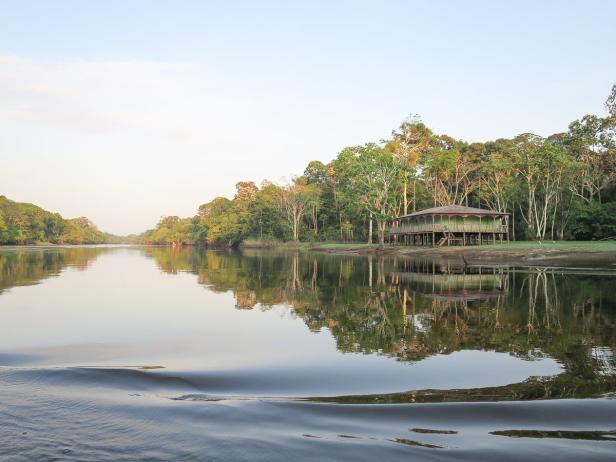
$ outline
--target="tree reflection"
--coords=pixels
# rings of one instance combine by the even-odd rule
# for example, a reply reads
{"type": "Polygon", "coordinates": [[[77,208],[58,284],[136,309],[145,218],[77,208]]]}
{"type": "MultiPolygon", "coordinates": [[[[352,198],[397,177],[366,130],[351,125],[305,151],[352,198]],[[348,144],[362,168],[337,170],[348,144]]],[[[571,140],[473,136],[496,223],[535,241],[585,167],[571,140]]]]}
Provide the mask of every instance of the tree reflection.
{"type": "MultiPolygon", "coordinates": [[[[328,328],[341,352],[377,353],[407,362],[419,361],[429,356],[463,350],[487,350],[508,353],[529,361],[548,356],[560,362],[566,370],[557,384],[550,380],[533,383],[533,394],[580,389],[594,383],[602,390],[616,378],[616,365],[613,354],[616,342],[616,295],[613,272],[588,273],[540,268],[469,267],[466,263],[371,256],[339,256],[311,253],[276,254],[255,251],[240,253],[221,251],[200,251],[192,249],[144,248],[141,252],[153,259],[165,273],[189,272],[197,275],[198,283],[215,292],[233,292],[236,309],[249,310],[254,309],[267,310],[278,305],[288,306],[313,332],[328,328]]],[[[106,248],[5,249],[0,255],[0,292],[16,285],[29,285],[59,274],[67,267],[86,268],[102,253],[112,251],[106,248]]]]}
{"type": "Polygon", "coordinates": [[[101,253],[110,250],[102,247],[47,248],[26,248],[4,249],[0,254],[0,294],[7,289],[15,286],[32,285],[37,284],[46,278],[59,275],[65,268],[72,267],[78,270],[85,270],[101,253]]]}
{"type": "Polygon", "coordinates": [[[400,258],[337,256],[311,253],[277,254],[253,252],[201,252],[188,249],[174,250],[153,248],[144,250],[167,272],[187,271],[198,275],[198,281],[214,291],[233,291],[237,308],[266,310],[276,305],[289,305],[313,332],[328,328],[341,351],[385,354],[403,361],[417,361],[432,355],[467,349],[506,352],[527,360],[550,356],[563,364],[569,377],[587,380],[601,380],[615,371],[613,352],[615,343],[616,294],[609,290],[615,280],[612,274],[582,274],[538,268],[469,267],[465,264],[400,258]]]}

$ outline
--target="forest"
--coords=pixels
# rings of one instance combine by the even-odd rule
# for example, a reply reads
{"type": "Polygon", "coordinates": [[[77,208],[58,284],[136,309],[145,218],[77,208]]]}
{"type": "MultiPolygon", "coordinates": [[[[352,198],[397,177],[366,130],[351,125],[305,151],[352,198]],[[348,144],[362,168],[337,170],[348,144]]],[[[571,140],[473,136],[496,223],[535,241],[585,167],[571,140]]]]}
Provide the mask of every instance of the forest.
{"type": "Polygon", "coordinates": [[[302,174],[283,186],[266,180],[259,186],[249,181],[237,182],[234,199],[219,197],[200,206],[195,216],[184,218],[169,216],[162,218],[155,228],[140,235],[138,241],[148,244],[203,244],[232,246],[247,240],[272,241],[299,241],[386,242],[388,222],[395,217],[430,207],[452,204],[491,209],[511,214],[511,236],[516,240],[596,240],[616,238],[616,83],[605,103],[606,116],[587,115],[570,123],[567,131],[543,137],[527,132],[513,138],[471,143],[433,132],[418,116],[410,116],[385,140],[345,148],[328,164],[316,160],[309,162],[302,174]]]}
{"type": "Polygon", "coordinates": [[[4,196],[0,196],[0,245],[45,244],[91,244],[118,243],[124,240],[124,238],[100,231],[88,218],[82,217],[71,219],[65,219],[60,214],[47,211],[33,204],[14,202],[4,196]]]}
{"type": "Polygon", "coordinates": [[[154,228],[136,236],[120,237],[101,231],[86,217],[67,219],[32,204],[15,202],[0,195],[0,244],[69,244],[134,243],[168,245],[211,245],[234,246],[242,242],[321,241],[384,243],[387,238],[387,225],[393,218],[426,208],[454,204],[490,209],[511,214],[511,237],[515,240],[599,240],[616,238],[616,83],[605,103],[605,116],[587,115],[570,123],[567,131],[543,137],[527,132],[513,138],[471,143],[433,132],[418,116],[408,117],[387,139],[342,149],[330,163],[314,160],[308,163],[303,173],[287,184],[276,184],[267,180],[258,186],[253,181],[239,181],[233,198],[218,197],[201,205],[193,217],[164,216],[154,228]]]}

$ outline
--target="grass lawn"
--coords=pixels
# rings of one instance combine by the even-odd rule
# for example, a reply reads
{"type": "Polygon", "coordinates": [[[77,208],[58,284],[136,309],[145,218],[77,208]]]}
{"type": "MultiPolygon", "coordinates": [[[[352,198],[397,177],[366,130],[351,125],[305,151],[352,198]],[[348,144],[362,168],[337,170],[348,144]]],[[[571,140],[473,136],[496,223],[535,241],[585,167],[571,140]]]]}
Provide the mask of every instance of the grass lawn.
{"type": "Polygon", "coordinates": [[[311,244],[311,247],[315,248],[324,249],[333,249],[331,250],[340,249],[359,249],[378,248],[378,244],[358,243],[346,243],[328,242],[324,242],[320,243],[316,242],[311,244]]]}
{"type": "MultiPolygon", "coordinates": [[[[612,251],[616,252],[616,240],[610,241],[545,241],[541,242],[537,241],[518,241],[500,244],[486,244],[482,246],[467,246],[467,248],[492,248],[517,250],[526,249],[536,249],[571,251],[612,251]]],[[[317,249],[344,250],[378,248],[378,244],[357,243],[319,242],[313,243],[303,243],[302,247],[306,246],[317,249]]],[[[387,243],[384,247],[393,247],[387,243]]],[[[425,249],[430,247],[416,247],[425,249]]],[[[405,246],[394,246],[397,248],[405,246]]]]}
{"type": "Polygon", "coordinates": [[[500,244],[495,247],[507,249],[548,249],[568,251],[616,251],[616,240],[604,241],[546,241],[541,242],[537,241],[518,241],[500,244]]]}

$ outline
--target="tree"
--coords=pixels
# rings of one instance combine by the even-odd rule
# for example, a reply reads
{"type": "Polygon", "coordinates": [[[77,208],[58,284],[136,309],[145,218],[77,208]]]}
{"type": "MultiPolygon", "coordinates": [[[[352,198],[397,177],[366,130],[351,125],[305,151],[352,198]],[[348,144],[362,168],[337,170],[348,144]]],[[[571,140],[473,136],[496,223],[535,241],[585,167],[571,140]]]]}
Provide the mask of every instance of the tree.
{"type": "Polygon", "coordinates": [[[532,134],[519,135],[514,141],[517,149],[515,169],[525,183],[526,189],[526,210],[522,210],[522,215],[534,237],[540,240],[544,239],[553,208],[558,204],[558,194],[561,187],[561,182],[570,165],[562,147],[555,143],[532,134]]]}
{"type": "Polygon", "coordinates": [[[208,243],[213,244],[222,244],[227,246],[231,246],[235,245],[241,241],[248,226],[248,221],[246,216],[248,208],[254,194],[256,199],[256,193],[250,184],[238,183],[239,208],[237,203],[224,197],[218,197],[214,199],[209,203],[203,204],[199,207],[199,215],[198,226],[202,233],[206,234],[208,243]],[[245,208],[245,212],[241,211],[245,208]],[[245,203],[242,201],[249,201],[245,203]]]}
{"type": "Polygon", "coordinates": [[[479,187],[479,179],[473,175],[480,167],[479,160],[467,144],[456,140],[446,135],[440,135],[434,146],[424,156],[422,160],[423,175],[429,189],[431,189],[435,206],[465,203],[472,192],[479,187]]]}
{"type": "Polygon", "coordinates": [[[277,195],[277,201],[280,209],[284,211],[289,224],[292,230],[293,241],[299,241],[299,228],[301,221],[313,203],[314,199],[313,191],[307,185],[304,178],[300,178],[287,185],[280,188],[277,195]]]}
{"type": "Polygon", "coordinates": [[[306,168],[303,175],[305,179],[307,184],[311,184],[322,185],[327,181],[327,166],[319,161],[311,161],[306,168]]]}
{"type": "Polygon", "coordinates": [[[278,202],[279,187],[268,181],[264,181],[256,195],[256,201],[251,205],[250,231],[251,235],[260,239],[285,239],[287,230],[284,217],[278,202]]]}
{"type": "MultiPolygon", "coordinates": [[[[331,183],[337,220],[337,225],[340,238],[344,240],[356,237],[355,232],[355,228],[362,229],[365,224],[369,222],[369,216],[366,216],[366,209],[361,203],[359,194],[356,186],[356,180],[358,157],[362,147],[345,147],[330,164],[328,171],[328,177],[331,183]]],[[[371,242],[371,235],[368,231],[369,242],[371,242]]]]}
{"type": "Polygon", "coordinates": [[[616,85],[615,83],[612,87],[611,92],[607,99],[605,103],[605,106],[609,114],[612,118],[616,118],[616,85]]]}
{"type": "Polygon", "coordinates": [[[308,165],[304,172],[304,177],[307,185],[310,189],[309,194],[312,195],[310,216],[312,224],[313,235],[316,237],[318,233],[319,214],[322,203],[322,197],[326,189],[328,180],[327,168],[321,161],[311,161],[308,165]]]}
{"type": "Polygon", "coordinates": [[[7,227],[1,210],[0,212],[0,244],[3,244],[8,243],[8,227],[7,227]]]}
{"type": "Polygon", "coordinates": [[[608,118],[603,119],[592,115],[586,115],[580,120],[576,120],[569,125],[569,130],[563,142],[577,165],[578,175],[577,180],[571,184],[572,191],[582,199],[589,204],[596,200],[601,201],[602,192],[613,183],[616,178],[616,142],[613,131],[614,121],[608,118]]]}
{"type": "Polygon", "coordinates": [[[480,187],[480,198],[487,204],[489,208],[497,211],[504,212],[508,211],[515,192],[514,164],[513,163],[514,156],[513,152],[514,148],[510,140],[505,140],[501,139],[491,143],[487,143],[485,147],[485,157],[479,172],[481,180],[480,187]]]}
{"type": "Polygon", "coordinates": [[[412,210],[416,211],[417,199],[417,166],[421,158],[426,156],[428,152],[433,146],[435,142],[435,136],[431,130],[422,123],[420,118],[416,115],[410,117],[402,123],[398,130],[392,132],[393,138],[386,146],[393,154],[402,167],[403,183],[403,190],[402,194],[403,202],[403,211],[404,215],[408,214],[408,183],[411,182],[412,188],[413,205],[412,210]]]}
{"type": "Polygon", "coordinates": [[[258,189],[254,182],[248,181],[243,181],[236,183],[236,194],[234,200],[237,206],[242,209],[246,209],[256,200],[256,196],[258,189]]]}
{"type": "Polygon", "coordinates": [[[354,178],[355,188],[361,204],[369,214],[370,220],[374,219],[377,223],[379,244],[382,248],[384,244],[386,225],[395,215],[395,203],[401,178],[401,168],[389,151],[374,144],[369,144],[356,148],[358,153],[356,171],[354,178]]]}

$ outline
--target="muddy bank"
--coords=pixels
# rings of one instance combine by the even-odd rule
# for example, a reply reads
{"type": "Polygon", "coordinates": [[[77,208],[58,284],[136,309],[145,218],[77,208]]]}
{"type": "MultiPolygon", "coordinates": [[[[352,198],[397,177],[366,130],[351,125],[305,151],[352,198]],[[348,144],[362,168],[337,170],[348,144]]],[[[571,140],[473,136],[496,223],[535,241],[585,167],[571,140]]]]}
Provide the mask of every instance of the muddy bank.
{"type": "Polygon", "coordinates": [[[586,268],[616,268],[616,251],[607,250],[552,248],[543,248],[539,246],[531,248],[510,248],[497,246],[469,247],[451,247],[431,248],[392,246],[388,246],[381,250],[376,247],[368,247],[340,246],[333,248],[325,246],[313,246],[309,250],[343,255],[348,254],[397,256],[403,256],[434,259],[471,265],[492,264],[519,266],[540,266],[586,268]]]}

